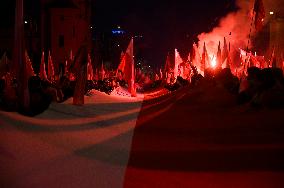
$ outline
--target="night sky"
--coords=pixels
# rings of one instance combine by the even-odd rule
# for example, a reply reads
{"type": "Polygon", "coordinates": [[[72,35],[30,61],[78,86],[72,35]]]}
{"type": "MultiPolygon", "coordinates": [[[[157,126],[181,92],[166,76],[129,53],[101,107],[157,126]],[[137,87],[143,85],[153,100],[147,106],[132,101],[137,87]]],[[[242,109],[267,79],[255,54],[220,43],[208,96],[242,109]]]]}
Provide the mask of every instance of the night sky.
{"type": "MultiPolygon", "coordinates": [[[[150,57],[149,61],[160,61],[159,64],[165,59],[165,55],[170,50],[174,48],[178,48],[182,54],[186,54],[197,35],[203,32],[208,32],[217,25],[220,18],[224,16],[229,12],[236,11],[235,0],[165,0],[161,1],[149,0],[138,1],[134,0],[93,0],[93,18],[92,20],[96,30],[101,31],[109,30],[119,25],[131,35],[143,35],[144,37],[140,43],[143,43],[145,53],[151,55],[144,55],[150,57]]],[[[1,27],[12,25],[14,20],[13,21],[14,2],[10,0],[1,0],[2,6],[0,6],[1,27]]],[[[35,5],[39,4],[39,0],[24,0],[26,13],[31,14],[36,14],[39,10],[35,5]]]]}
{"type": "Polygon", "coordinates": [[[174,48],[178,48],[182,54],[187,54],[190,46],[198,34],[209,31],[218,24],[219,19],[224,16],[229,12],[236,11],[235,1],[233,0],[180,0],[170,0],[158,1],[150,0],[138,1],[122,0],[120,1],[107,0],[103,1],[96,1],[96,5],[94,9],[94,24],[96,25],[96,29],[111,28],[119,25],[124,29],[134,35],[143,35],[144,39],[140,39],[145,45],[145,56],[150,57],[149,61],[157,61],[151,63],[160,64],[163,62],[168,51],[174,48]]]}

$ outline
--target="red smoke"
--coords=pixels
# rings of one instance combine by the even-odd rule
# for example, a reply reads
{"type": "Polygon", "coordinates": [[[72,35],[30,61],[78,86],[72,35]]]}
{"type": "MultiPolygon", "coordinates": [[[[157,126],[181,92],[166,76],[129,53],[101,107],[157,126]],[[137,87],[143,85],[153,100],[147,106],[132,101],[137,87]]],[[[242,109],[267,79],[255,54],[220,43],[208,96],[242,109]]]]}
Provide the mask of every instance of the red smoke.
{"type": "MultiPolygon", "coordinates": [[[[225,17],[221,19],[218,26],[213,29],[210,33],[202,33],[198,36],[199,42],[199,50],[201,54],[204,41],[206,45],[210,58],[214,55],[216,56],[219,40],[223,46],[223,41],[225,36],[228,44],[230,41],[231,47],[231,57],[235,57],[239,56],[239,48],[245,49],[251,45],[251,41],[248,46],[249,34],[253,37],[256,33],[254,26],[254,23],[251,28],[252,18],[253,12],[254,0],[237,0],[236,4],[239,8],[239,10],[235,12],[229,14],[225,17]],[[250,33],[250,28],[252,30],[250,33]]],[[[284,1],[274,0],[263,0],[265,9],[266,15],[264,22],[265,23],[270,19],[269,12],[272,11],[278,15],[282,15],[284,11],[284,1]]],[[[235,63],[240,63],[235,60],[235,63]]]]}
{"type": "Polygon", "coordinates": [[[198,36],[199,42],[199,47],[200,53],[205,41],[209,56],[211,57],[217,53],[219,40],[223,48],[223,43],[225,36],[228,44],[230,41],[231,47],[231,53],[235,53],[238,52],[239,48],[247,48],[252,19],[251,17],[251,13],[253,6],[254,1],[242,0],[238,0],[237,3],[239,10],[235,12],[229,14],[225,17],[221,19],[218,26],[213,29],[210,33],[203,33],[198,36]]]}

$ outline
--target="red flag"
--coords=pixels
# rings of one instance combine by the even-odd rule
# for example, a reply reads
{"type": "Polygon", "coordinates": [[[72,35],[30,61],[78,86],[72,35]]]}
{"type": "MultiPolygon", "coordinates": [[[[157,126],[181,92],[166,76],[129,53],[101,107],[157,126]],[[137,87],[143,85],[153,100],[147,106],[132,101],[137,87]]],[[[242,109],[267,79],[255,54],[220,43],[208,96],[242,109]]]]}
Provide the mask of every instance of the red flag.
{"type": "Polygon", "coordinates": [[[282,70],[284,73],[284,59],[282,59],[282,70]]]}
{"type": "Polygon", "coordinates": [[[91,57],[89,53],[88,56],[88,62],[87,69],[87,73],[88,77],[87,75],[88,80],[93,80],[93,76],[94,78],[93,73],[93,68],[91,60],[91,57]]]}
{"type": "Polygon", "coordinates": [[[193,46],[191,56],[193,67],[194,65],[197,69],[198,73],[202,74],[203,75],[204,75],[204,71],[202,69],[201,62],[202,64],[201,59],[199,52],[199,51],[196,44],[194,42],[193,46]]]}
{"type": "Polygon", "coordinates": [[[189,52],[187,60],[190,61],[191,60],[191,56],[190,52],[189,52]]]}
{"type": "Polygon", "coordinates": [[[254,10],[253,10],[255,13],[255,26],[256,30],[260,30],[262,28],[264,19],[265,17],[265,12],[264,5],[262,0],[255,0],[254,6],[254,10]]]}
{"type": "Polygon", "coordinates": [[[181,76],[179,71],[179,67],[180,65],[183,61],[178,51],[177,50],[176,48],[175,50],[175,62],[174,73],[174,77],[177,78],[177,76],[181,76]]]}
{"type": "Polygon", "coordinates": [[[166,60],[166,61],[165,65],[164,70],[166,73],[170,73],[171,69],[171,64],[170,53],[168,53],[166,60]]]}
{"type": "Polygon", "coordinates": [[[232,62],[230,54],[228,54],[227,58],[227,62],[225,68],[229,68],[230,70],[232,62]]]}
{"type": "Polygon", "coordinates": [[[134,65],[133,50],[133,38],[132,38],[129,44],[125,54],[125,62],[124,75],[124,79],[127,81],[128,85],[128,89],[131,94],[132,97],[136,97],[136,90],[134,85],[135,85],[134,65]]]}
{"type": "Polygon", "coordinates": [[[35,75],[34,72],[33,68],[32,63],[28,55],[27,51],[25,51],[25,62],[26,66],[24,67],[26,67],[25,72],[26,72],[27,80],[31,77],[35,75]]]}
{"type": "Polygon", "coordinates": [[[40,74],[39,75],[42,80],[48,80],[46,72],[45,64],[44,57],[44,52],[42,52],[41,62],[40,69],[40,74]]]}
{"type": "Polygon", "coordinates": [[[225,61],[228,57],[229,52],[226,39],[224,36],[224,44],[222,54],[222,63],[226,62],[225,61]]]}
{"type": "Polygon", "coordinates": [[[50,51],[49,50],[48,61],[48,79],[51,81],[55,80],[54,79],[54,75],[55,77],[54,72],[54,67],[50,51]]]}
{"type": "Polygon", "coordinates": [[[222,64],[222,57],[221,44],[219,40],[219,42],[217,54],[216,58],[217,56],[217,66],[215,67],[220,68],[221,68],[222,64]]]}
{"type": "Polygon", "coordinates": [[[275,67],[276,65],[276,60],[275,51],[275,47],[273,47],[272,53],[270,59],[269,58],[269,63],[268,67],[275,67]]]}
{"type": "Polygon", "coordinates": [[[204,71],[205,71],[205,69],[209,66],[210,62],[209,64],[210,60],[209,62],[209,56],[207,51],[205,41],[204,43],[202,57],[202,61],[201,66],[202,64],[201,70],[204,71]]]}
{"type": "Polygon", "coordinates": [[[100,74],[101,72],[101,80],[104,80],[106,73],[105,71],[103,62],[102,61],[101,69],[100,74]]]}
{"type": "Polygon", "coordinates": [[[74,61],[74,57],[72,49],[71,48],[70,53],[69,59],[71,62],[74,61]]]}
{"type": "Polygon", "coordinates": [[[118,74],[118,71],[124,72],[126,60],[126,55],[122,52],[121,54],[120,63],[118,67],[117,72],[118,74]]]}
{"type": "Polygon", "coordinates": [[[66,76],[67,74],[68,76],[68,71],[69,73],[68,69],[69,65],[68,67],[68,60],[66,60],[65,63],[65,71],[64,71],[66,76]]]}

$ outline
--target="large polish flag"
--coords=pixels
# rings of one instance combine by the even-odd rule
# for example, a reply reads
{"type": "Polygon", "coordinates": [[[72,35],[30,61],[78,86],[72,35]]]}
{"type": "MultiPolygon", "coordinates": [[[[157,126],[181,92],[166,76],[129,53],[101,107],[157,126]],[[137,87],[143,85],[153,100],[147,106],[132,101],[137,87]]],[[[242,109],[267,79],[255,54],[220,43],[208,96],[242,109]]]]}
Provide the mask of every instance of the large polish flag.
{"type": "Polygon", "coordinates": [[[128,84],[128,90],[130,93],[132,97],[136,97],[135,79],[134,59],[134,55],[133,50],[134,50],[133,43],[133,37],[130,41],[130,42],[124,55],[124,57],[122,57],[121,61],[118,67],[118,71],[121,71],[125,80],[128,84]]]}

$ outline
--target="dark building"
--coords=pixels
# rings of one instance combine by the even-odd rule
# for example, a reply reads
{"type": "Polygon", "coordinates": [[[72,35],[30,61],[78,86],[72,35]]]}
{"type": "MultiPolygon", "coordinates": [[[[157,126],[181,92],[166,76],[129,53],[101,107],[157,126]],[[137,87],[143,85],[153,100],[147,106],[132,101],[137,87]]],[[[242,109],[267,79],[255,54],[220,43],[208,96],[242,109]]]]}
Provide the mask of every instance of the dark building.
{"type": "Polygon", "coordinates": [[[75,55],[80,46],[84,43],[88,43],[90,47],[91,41],[91,34],[90,36],[91,28],[91,5],[89,0],[42,0],[41,5],[41,48],[47,51],[51,52],[56,71],[58,71],[59,65],[64,63],[70,56],[70,51],[75,55]]]}
{"type": "Polygon", "coordinates": [[[284,61],[284,36],[283,38],[284,30],[284,17],[281,17],[276,15],[271,19],[270,24],[270,49],[275,49],[275,53],[276,57],[277,67],[282,67],[282,61],[284,61]]]}
{"type": "MultiPolygon", "coordinates": [[[[59,64],[64,62],[69,56],[71,49],[74,55],[75,55],[79,47],[84,43],[91,43],[90,29],[91,15],[91,0],[42,0],[38,1],[28,0],[23,0],[24,4],[24,23],[25,49],[28,53],[33,63],[35,70],[37,71],[39,67],[42,51],[45,51],[46,57],[49,51],[51,52],[56,71],[58,71],[59,64]]],[[[7,2],[7,7],[9,15],[9,19],[5,20],[5,24],[2,24],[0,28],[0,56],[5,51],[7,51],[11,58],[13,50],[14,40],[14,32],[15,0],[7,2]]]]}

